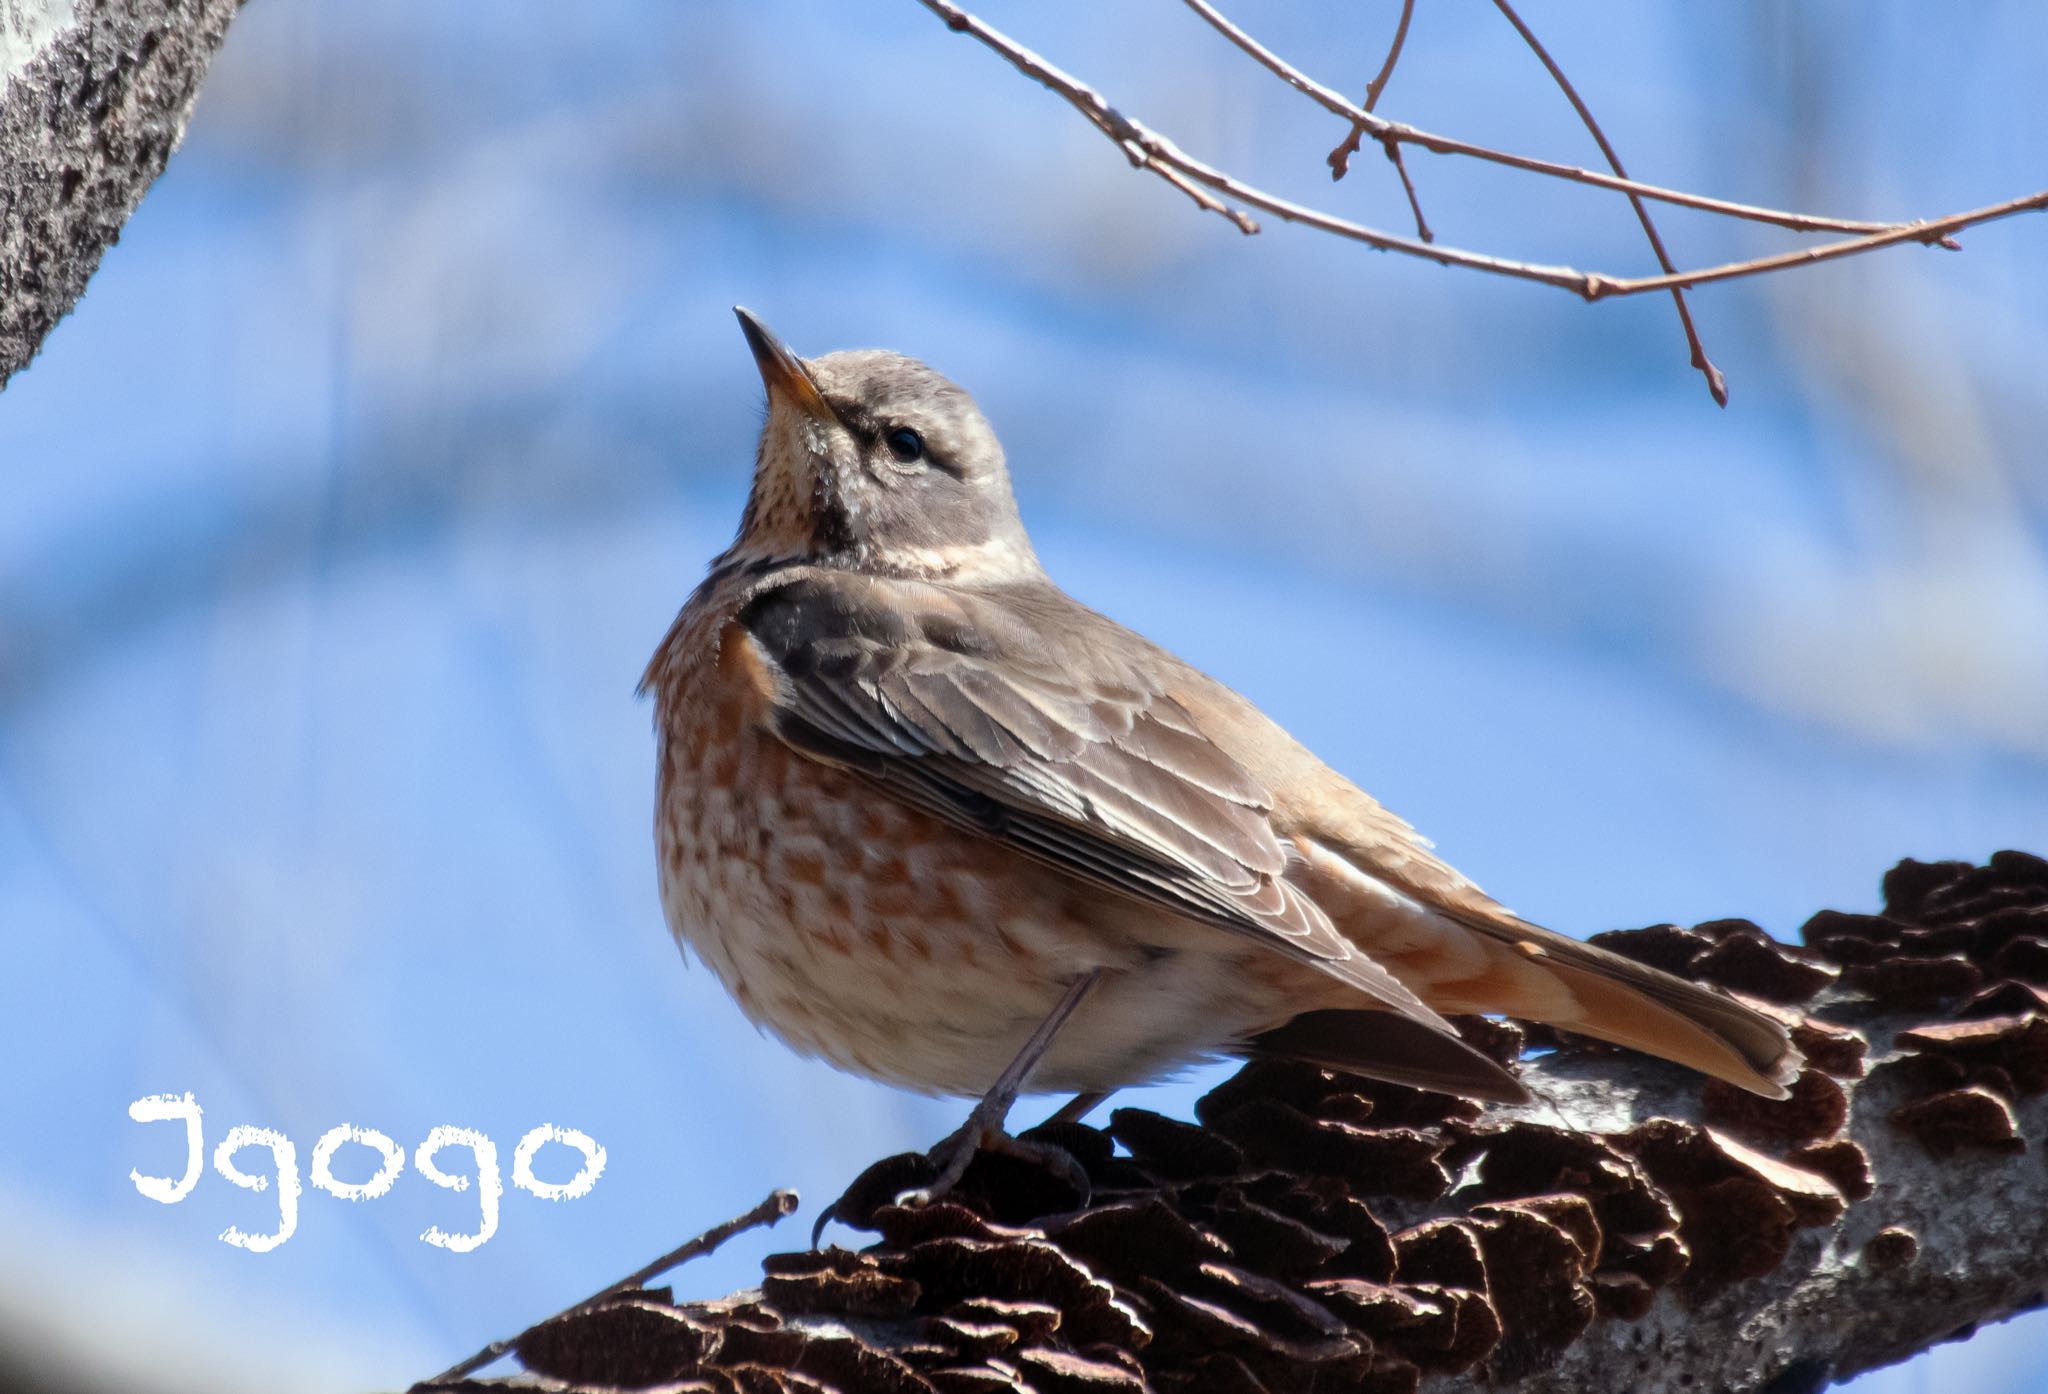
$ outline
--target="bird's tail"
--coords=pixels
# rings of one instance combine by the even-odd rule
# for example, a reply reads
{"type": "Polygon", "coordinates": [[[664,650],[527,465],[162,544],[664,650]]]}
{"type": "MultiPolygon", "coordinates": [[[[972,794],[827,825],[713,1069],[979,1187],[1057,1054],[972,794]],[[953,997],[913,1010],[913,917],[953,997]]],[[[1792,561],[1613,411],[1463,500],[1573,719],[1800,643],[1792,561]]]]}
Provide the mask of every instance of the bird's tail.
{"type": "Polygon", "coordinates": [[[1765,1097],[1784,1098],[1804,1062],[1783,1025],[1765,1013],[1722,993],[1520,919],[1411,842],[1400,858],[1371,847],[1348,848],[1302,839],[1304,884],[1341,933],[1439,1014],[1495,1014],[1543,1023],[1672,1061],[1765,1097]]]}
{"type": "Polygon", "coordinates": [[[1453,916],[1459,925],[1486,940],[1501,970],[1463,985],[1465,991],[1497,1000],[1467,1008],[1524,1017],[1672,1061],[1766,1097],[1784,1098],[1803,1063],[1783,1024],[1723,993],[1512,917],[1453,916]],[[1541,993],[1543,1011],[1518,1010],[1513,982],[1533,967],[1565,991],[1541,993]],[[1488,994],[1489,981],[1500,990],[1488,994]]]}

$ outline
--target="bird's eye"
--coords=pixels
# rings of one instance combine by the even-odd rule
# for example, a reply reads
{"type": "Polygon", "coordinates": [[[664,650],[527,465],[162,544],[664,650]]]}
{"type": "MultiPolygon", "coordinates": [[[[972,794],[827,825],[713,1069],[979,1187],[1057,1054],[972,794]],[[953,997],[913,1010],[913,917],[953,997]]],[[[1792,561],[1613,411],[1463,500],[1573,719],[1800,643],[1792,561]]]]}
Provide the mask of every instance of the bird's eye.
{"type": "Polygon", "coordinates": [[[925,442],[918,432],[905,426],[890,431],[884,439],[895,460],[906,464],[920,460],[925,452],[925,442]]]}

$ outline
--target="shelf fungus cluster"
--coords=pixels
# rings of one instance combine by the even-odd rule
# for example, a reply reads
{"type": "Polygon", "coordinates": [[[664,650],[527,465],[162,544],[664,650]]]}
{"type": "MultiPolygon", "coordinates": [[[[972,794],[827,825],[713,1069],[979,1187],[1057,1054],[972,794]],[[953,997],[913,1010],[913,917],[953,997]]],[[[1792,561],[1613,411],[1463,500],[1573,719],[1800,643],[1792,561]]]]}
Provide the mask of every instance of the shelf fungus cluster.
{"type": "Polygon", "coordinates": [[[1539,1102],[1506,1110],[1276,1062],[1250,1064],[1199,1102],[1196,1123],[1123,1107],[1097,1127],[1040,1129],[1084,1165],[1094,1188],[1085,1203],[1059,1175],[1008,1157],[982,1156],[952,1197],[915,1211],[887,1201],[925,1177],[918,1155],[878,1162],[850,1192],[847,1218],[879,1241],[770,1258],[758,1290],[711,1302],[677,1302],[665,1291],[635,1290],[525,1332],[515,1352],[540,1387],[573,1389],[939,1391],[955,1394],[1212,1391],[1234,1394],[1511,1387],[1518,1390],[1752,1389],[1797,1394],[2042,1302],[2048,1258],[2048,860],[2002,852],[1985,865],[1904,862],[1885,877],[1882,914],[1818,913],[1789,946],[1736,919],[1603,934],[1606,947],[1767,1004],[1790,1024],[1809,1062],[1788,1099],[1768,1102],[1625,1052],[1507,1022],[1461,1021],[1475,1045],[1519,1066],[1539,1102]]]}

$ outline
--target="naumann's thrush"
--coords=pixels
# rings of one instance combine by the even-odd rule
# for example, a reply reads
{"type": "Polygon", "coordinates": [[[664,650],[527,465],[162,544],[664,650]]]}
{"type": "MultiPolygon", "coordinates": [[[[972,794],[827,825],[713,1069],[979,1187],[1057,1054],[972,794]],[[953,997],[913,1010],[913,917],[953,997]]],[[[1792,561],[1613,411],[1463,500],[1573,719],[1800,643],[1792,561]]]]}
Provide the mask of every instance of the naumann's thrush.
{"type": "Polygon", "coordinates": [[[1640,1050],[1767,1096],[1782,1097],[1799,1060],[1780,1024],[1730,998],[1523,921],[1434,855],[1428,843],[1237,693],[1064,593],[1043,571],[1017,513],[999,441],[968,393],[920,362],[888,351],[846,351],[801,361],[749,313],[737,311],[767,389],[767,417],[739,533],[686,603],[646,670],[660,746],[656,822],[661,895],[671,930],[712,968],[749,1018],[800,1051],[869,1077],[928,1093],[982,1097],[965,1127],[941,1148],[935,1192],[953,1184],[978,1146],[1004,1144],[1007,1109],[1024,1087],[1096,1096],[1214,1055],[1278,1056],[1483,1100],[1525,1099],[1516,1077],[1463,1042],[1443,1013],[1504,1013],[1640,1050]]]}

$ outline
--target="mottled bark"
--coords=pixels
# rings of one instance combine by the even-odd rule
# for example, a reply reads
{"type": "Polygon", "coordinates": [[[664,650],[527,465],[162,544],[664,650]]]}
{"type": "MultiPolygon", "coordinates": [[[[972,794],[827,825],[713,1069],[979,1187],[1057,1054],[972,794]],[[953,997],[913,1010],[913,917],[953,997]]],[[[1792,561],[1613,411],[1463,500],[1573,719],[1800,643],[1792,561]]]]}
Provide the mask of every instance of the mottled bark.
{"type": "Polygon", "coordinates": [[[1741,920],[1602,935],[1618,951],[1736,991],[1782,1012],[1810,1061],[1789,1100],[1771,1103],[1626,1052],[1495,1022],[1465,1023],[1473,1042],[1518,1066],[1542,1102],[1504,1110],[1276,1063],[1250,1065],[1198,1104],[1199,1124],[1119,1109],[1106,1126],[1041,1129],[1086,1166],[1095,1192],[1085,1204],[1061,1176],[1010,1158],[982,1157],[954,1197],[919,1211],[886,1203],[929,1173],[923,1157],[888,1158],[855,1184],[850,1211],[883,1238],[859,1253],[838,1248],[772,1257],[759,1289],[714,1302],[674,1303],[666,1290],[632,1289],[523,1333],[513,1349],[543,1387],[867,1391],[1454,1391],[1809,1391],[2042,1303],[2048,1267],[2048,860],[2002,852],[1988,866],[1904,863],[1886,878],[1883,915],[1817,913],[1790,948],[1741,920]]]}
{"type": "Polygon", "coordinates": [[[241,0],[0,0],[0,386],[32,359],[47,334],[81,296],[94,269],[181,138],[200,85],[241,0]]]}

